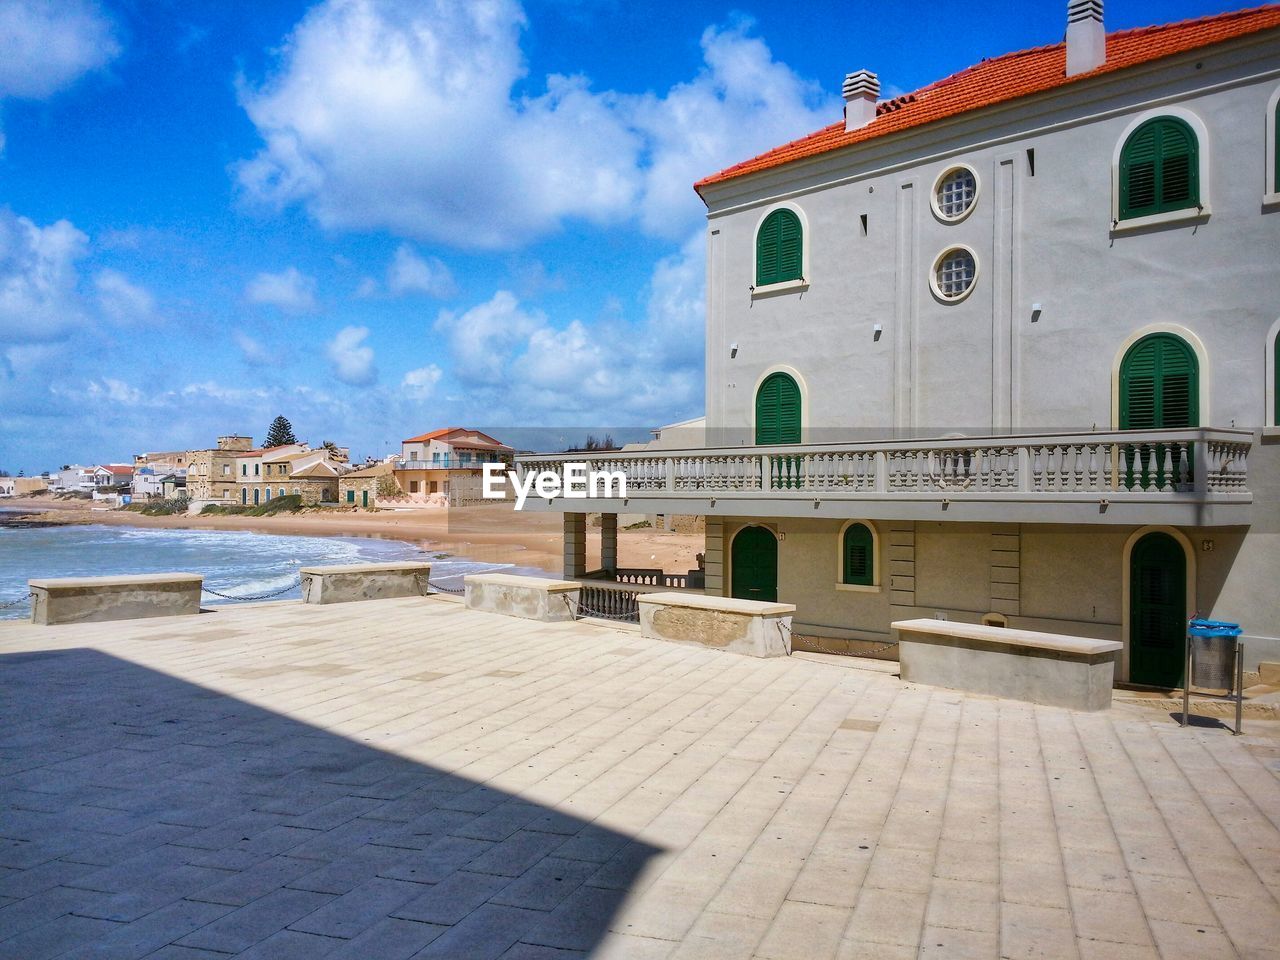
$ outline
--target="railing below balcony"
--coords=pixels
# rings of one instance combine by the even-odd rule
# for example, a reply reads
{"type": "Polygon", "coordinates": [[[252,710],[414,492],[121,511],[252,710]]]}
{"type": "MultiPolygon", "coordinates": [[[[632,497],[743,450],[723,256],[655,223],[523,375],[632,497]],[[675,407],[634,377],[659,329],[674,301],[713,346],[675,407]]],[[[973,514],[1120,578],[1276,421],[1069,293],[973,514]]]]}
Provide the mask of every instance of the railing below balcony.
{"type": "Polygon", "coordinates": [[[728,448],[632,454],[533,456],[517,460],[519,470],[558,470],[567,462],[587,462],[592,470],[625,474],[628,496],[727,495],[756,491],[779,497],[845,493],[892,496],[931,493],[962,497],[967,494],[1248,494],[1247,461],[1253,435],[1246,430],[1192,429],[981,438],[967,438],[861,443],[728,448]]]}
{"type": "Polygon", "coordinates": [[[481,469],[485,463],[496,463],[501,464],[505,462],[497,458],[487,459],[446,457],[439,460],[424,461],[420,460],[406,460],[396,462],[395,469],[403,470],[438,470],[481,469]]]}

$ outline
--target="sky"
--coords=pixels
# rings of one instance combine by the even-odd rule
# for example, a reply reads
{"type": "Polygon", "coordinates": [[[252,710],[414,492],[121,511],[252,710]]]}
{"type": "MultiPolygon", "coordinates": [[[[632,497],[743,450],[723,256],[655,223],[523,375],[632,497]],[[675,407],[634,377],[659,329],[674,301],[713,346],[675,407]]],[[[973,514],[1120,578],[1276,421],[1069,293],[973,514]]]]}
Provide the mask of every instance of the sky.
{"type": "MultiPolygon", "coordinates": [[[[209,447],[223,433],[262,437],[277,413],[290,418],[301,440],[349,445],[357,459],[398,451],[400,439],[443,426],[540,427],[571,442],[607,427],[620,440],[703,412],[704,208],[691,186],[699,178],[840,119],[844,73],[867,67],[879,74],[884,99],[907,92],[988,57],[1062,39],[1066,0],[931,2],[678,3],[568,0],[0,0],[0,469],[33,473],[71,463],[126,461],[136,452],[209,447]]],[[[1245,5],[1202,0],[1107,0],[1108,30],[1211,14],[1245,5]]]]}

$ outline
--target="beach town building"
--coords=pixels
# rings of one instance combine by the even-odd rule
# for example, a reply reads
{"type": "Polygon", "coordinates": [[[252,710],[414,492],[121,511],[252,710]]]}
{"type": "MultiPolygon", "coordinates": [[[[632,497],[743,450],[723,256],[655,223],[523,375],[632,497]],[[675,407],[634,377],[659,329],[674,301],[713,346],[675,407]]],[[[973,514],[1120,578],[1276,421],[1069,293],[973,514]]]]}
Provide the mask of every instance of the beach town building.
{"type": "Polygon", "coordinates": [[[485,463],[512,464],[514,449],[479,430],[461,427],[448,427],[403,440],[399,462],[395,466],[395,480],[400,489],[411,498],[438,493],[456,498],[463,495],[468,500],[479,496],[482,470],[485,463]]]}
{"type": "Polygon", "coordinates": [[[244,452],[237,458],[239,497],[241,505],[257,505],[283,496],[299,496],[306,505],[338,502],[338,478],[345,464],[331,459],[327,449],[308,450],[305,444],[290,444],[264,450],[244,452]]]}
{"type": "Polygon", "coordinates": [[[9,477],[0,477],[0,497],[9,498],[15,496],[15,478],[9,477]]]}
{"type": "Polygon", "coordinates": [[[137,465],[136,458],[131,491],[134,496],[140,498],[158,498],[168,496],[165,492],[166,480],[170,481],[170,488],[176,488],[176,480],[181,479],[182,495],[185,495],[185,486],[186,468],[163,463],[137,465]]]}
{"type": "Polygon", "coordinates": [[[191,451],[182,451],[156,452],[148,452],[134,455],[133,462],[135,471],[147,466],[174,467],[185,467],[191,457],[191,451]]]}
{"type": "Polygon", "coordinates": [[[707,207],[706,419],[683,427],[690,448],[520,458],[522,470],[561,469],[570,458],[627,473],[627,497],[528,503],[564,513],[566,576],[616,577],[616,517],[619,512],[695,514],[706,517],[706,593],[796,604],[795,632],[856,646],[890,640],[892,621],[928,617],[1122,641],[1118,680],[1165,686],[1179,683],[1186,619],[1197,612],[1242,623],[1247,663],[1280,659],[1280,159],[1280,5],[1105,35],[1100,0],[1072,0],[1065,41],[992,58],[914,92],[879,101],[880,78],[865,69],[845,78],[843,118],[812,134],[707,177],[695,186],[707,207]],[[600,570],[585,555],[586,512],[603,513],[600,570]]]}
{"type": "Polygon", "coordinates": [[[29,496],[49,491],[51,486],[51,480],[48,476],[20,477],[0,477],[0,497],[20,497],[29,496]]]}
{"type": "Polygon", "coordinates": [[[338,500],[341,505],[369,508],[376,506],[381,492],[385,500],[387,495],[383,491],[394,491],[393,497],[397,498],[402,494],[396,483],[395,463],[385,462],[352,471],[339,478],[338,500]]]}
{"type": "Polygon", "coordinates": [[[237,499],[236,458],[238,454],[252,449],[252,437],[239,435],[227,435],[218,437],[214,448],[190,451],[187,466],[187,489],[189,500],[205,503],[233,503],[237,499]]]}
{"type": "Polygon", "coordinates": [[[68,465],[55,472],[51,472],[51,480],[50,489],[56,493],[92,493],[94,486],[93,467],[80,465],[68,465]]]}

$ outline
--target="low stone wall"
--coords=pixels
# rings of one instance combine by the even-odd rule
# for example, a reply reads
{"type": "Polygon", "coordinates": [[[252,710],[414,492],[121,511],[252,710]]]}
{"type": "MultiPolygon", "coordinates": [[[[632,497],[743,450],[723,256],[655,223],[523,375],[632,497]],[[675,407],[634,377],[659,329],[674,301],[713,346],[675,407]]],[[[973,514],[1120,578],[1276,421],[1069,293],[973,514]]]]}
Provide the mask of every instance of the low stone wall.
{"type": "Polygon", "coordinates": [[[470,609],[541,621],[572,621],[579,597],[580,584],[574,582],[501,574],[476,574],[465,577],[465,605],[470,609]]]}
{"type": "Polygon", "coordinates": [[[401,562],[342,565],[303,568],[300,572],[304,603],[324,604],[427,595],[430,564],[401,562]]]}
{"type": "Polygon", "coordinates": [[[203,575],[187,573],[162,574],[29,580],[29,588],[32,594],[32,622],[41,625],[78,623],[199,614],[203,575]]]}
{"type": "Polygon", "coordinates": [[[1091,711],[1108,709],[1111,704],[1115,666],[1123,646],[1120,642],[928,619],[914,619],[891,624],[898,636],[902,680],[1035,703],[1091,711]]]}
{"type": "Polygon", "coordinates": [[[638,595],[642,636],[655,639],[699,645],[713,649],[759,657],[788,656],[791,649],[791,621],[795,605],[669,592],[638,595]]]}

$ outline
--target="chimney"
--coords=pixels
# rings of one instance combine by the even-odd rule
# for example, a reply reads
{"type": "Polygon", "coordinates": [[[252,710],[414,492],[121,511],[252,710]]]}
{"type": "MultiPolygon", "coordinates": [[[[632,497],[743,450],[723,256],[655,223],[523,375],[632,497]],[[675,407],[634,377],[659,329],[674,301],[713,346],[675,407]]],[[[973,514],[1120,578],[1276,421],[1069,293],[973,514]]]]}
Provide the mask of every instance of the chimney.
{"type": "Polygon", "coordinates": [[[1068,23],[1066,33],[1066,76],[1073,76],[1093,70],[1106,61],[1106,40],[1103,19],[1103,0],[1068,0],[1068,23]]]}
{"type": "Polygon", "coordinates": [[[847,74],[843,83],[842,92],[845,103],[845,126],[846,132],[864,127],[876,118],[876,105],[880,87],[877,75],[865,69],[847,74]]]}

